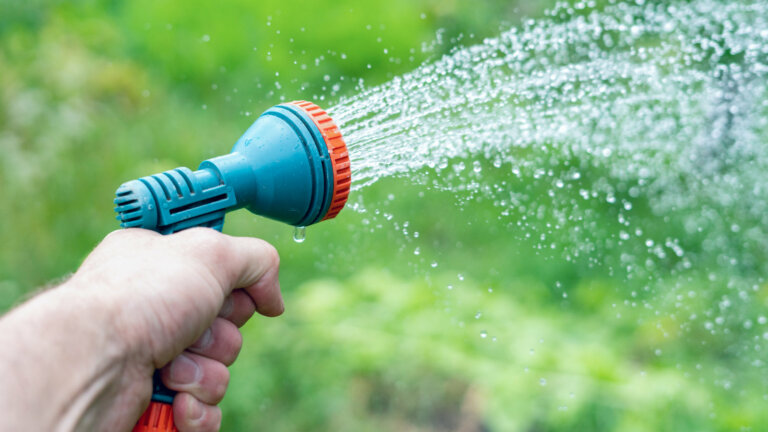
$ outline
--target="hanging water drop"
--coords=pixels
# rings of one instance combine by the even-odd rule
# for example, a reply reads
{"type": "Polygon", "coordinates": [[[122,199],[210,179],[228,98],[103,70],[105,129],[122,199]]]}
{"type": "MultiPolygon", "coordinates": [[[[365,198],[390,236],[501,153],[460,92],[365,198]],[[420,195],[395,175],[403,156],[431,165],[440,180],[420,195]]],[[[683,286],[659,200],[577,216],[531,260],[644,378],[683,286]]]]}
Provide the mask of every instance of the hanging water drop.
{"type": "Polygon", "coordinates": [[[302,226],[298,226],[294,228],[293,239],[296,243],[303,243],[306,239],[306,227],[302,226]]]}

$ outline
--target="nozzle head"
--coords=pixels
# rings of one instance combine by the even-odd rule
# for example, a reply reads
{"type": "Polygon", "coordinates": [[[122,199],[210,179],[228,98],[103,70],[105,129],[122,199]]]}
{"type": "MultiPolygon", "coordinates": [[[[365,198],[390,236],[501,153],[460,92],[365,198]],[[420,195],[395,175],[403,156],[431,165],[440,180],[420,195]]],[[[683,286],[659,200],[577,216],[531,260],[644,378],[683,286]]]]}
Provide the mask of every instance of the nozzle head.
{"type": "Polygon", "coordinates": [[[275,106],[264,112],[235,144],[232,154],[204,162],[200,168],[216,165],[229,185],[233,185],[240,202],[253,213],[296,226],[308,226],[336,216],[346,203],[351,183],[351,173],[347,148],[336,125],[326,112],[312,103],[303,100],[275,106]],[[254,179],[240,182],[247,176],[227,176],[226,172],[234,172],[238,163],[232,160],[237,157],[244,161],[254,179]]]}
{"type": "Polygon", "coordinates": [[[327,220],[336,217],[347,201],[351,184],[351,171],[349,155],[346,144],[338,127],[326,111],[311,102],[303,101],[294,101],[289,104],[299,108],[307,114],[321,134],[330,158],[333,177],[333,189],[329,208],[322,220],[327,220]]]}

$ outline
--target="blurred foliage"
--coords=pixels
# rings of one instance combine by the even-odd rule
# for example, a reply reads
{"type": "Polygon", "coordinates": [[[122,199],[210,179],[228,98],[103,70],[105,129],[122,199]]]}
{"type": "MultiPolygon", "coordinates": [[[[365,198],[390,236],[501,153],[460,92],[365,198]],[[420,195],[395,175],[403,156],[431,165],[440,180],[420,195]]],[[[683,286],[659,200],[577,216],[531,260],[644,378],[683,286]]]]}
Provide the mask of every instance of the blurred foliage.
{"type": "MultiPolygon", "coordinates": [[[[385,179],[352,198],[353,205],[395,216],[384,225],[374,214],[346,210],[334,221],[310,227],[305,244],[292,243],[290,228],[241,212],[228,216],[227,233],[263,237],[280,249],[288,312],[279,319],[256,319],[245,327],[245,347],[232,372],[230,392],[224,402],[225,430],[599,431],[759,430],[767,421],[763,381],[740,378],[736,356],[721,339],[690,329],[683,338],[676,313],[697,314],[721,299],[718,292],[703,292],[680,312],[675,296],[707,283],[685,279],[668,291],[636,292],[619,275],[588,262],[566,262],[536,249],[537,239],[509,236],[509,227],[497,226],[497,208],[489,201],[458,196],[403,179],[385,179]],[[636,307],[637,297],[653,297],[654,311],[636,307]]],[[[305,98],[328,104],[364,85],[378,84],[462,45],[475,43],[526,16],[539,16],[550,1],[395,0],[370,4],[352,1],[290,3],[272,0],[216,2],[7,0],[0,3],[0,218],[0,311],[9,308],[32,289],[70,273],[102,237],[114,228],[111,197],[120,182],[178,166],[195,166],[202,159],[224,153],[262,110],[280,101],[305,98]]],[[[604,210],[604,224],[616,223],[608,209],[604,210]]],[[[675,224],[645,228],[673,232],[675,224]]]]}

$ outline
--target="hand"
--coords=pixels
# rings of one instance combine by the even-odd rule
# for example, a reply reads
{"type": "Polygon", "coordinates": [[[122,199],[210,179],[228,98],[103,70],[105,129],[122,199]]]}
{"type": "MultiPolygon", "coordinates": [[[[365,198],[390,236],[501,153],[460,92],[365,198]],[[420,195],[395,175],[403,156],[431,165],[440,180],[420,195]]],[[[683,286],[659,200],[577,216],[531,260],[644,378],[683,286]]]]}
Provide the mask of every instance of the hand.
{"type": "Polygon", "coordinates": [[[217,404],[224,396],[229,377],[227,366],[235,360],[243,342],[238,328],[256,311],[267,316],[280,316],[284,308],[278,282],[278,257],[274,248],[262,240],[230,237],[201,227],[169,236],[138,229],[118,231],[111,234],[94,250],[68,282],[29,301],[0,319],[0,430],[78,430],[129,431],[148,404],[151,391],[151,379],[154,369],[162,367],[162,380],[169,388],[179,391],[172,408],[180,432],[215,431],[219,429],[221,414],[217,404]]]}

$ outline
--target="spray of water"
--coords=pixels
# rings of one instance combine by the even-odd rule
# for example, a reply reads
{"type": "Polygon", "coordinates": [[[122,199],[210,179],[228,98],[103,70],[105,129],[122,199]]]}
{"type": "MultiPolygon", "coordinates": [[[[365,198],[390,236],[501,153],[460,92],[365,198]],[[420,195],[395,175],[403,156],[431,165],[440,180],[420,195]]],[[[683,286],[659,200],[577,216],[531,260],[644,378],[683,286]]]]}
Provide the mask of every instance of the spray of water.
{"type": "MultiPolygon", "coordinates": [[[[668,4],[647,4],[642,0],[632,4],[616,4],[597,12],[588,1],[554,8],[547,19],[527,22],[522,29],[514,28],[480,45],[462,48],[410,73],[341,101],[330,110],[349,142],[355,190],[388,176],[411,175],[425,168],[434,170],[442,179],[436,187],[482,190],[482,184],[469,182],[465,160],[472,157],[490,161],[494,167],[507,169],[511,177],[549,181],[551,197],[564,187],[577,188],[584,200],[601,200],[629,211],[637,198],[649,199],[654,214],[689,213],[684,228],[691,235],[713,226],[720,229],[709,245],[728,249],[728,234],[744,229],[761,242],[768,238],[762,228],[768,225],[768,148],[763,141],[768,132],[768,4],[759,1],[733,2],[706,0],[668,4]],[[571,167],[556,173],[551,166],[571,167]]],[[[537,198],[511,189],[509,183],[490,185],[495,191],[509,194],[500,207],[520,207],[537,198]]],[[[661,247],[681,256],[682,250],[674,239],[661,247]]],[[[574,203],[569,195],[555,207],[574,209],[574,203]]],[[[471,168],[478,173],[484,164],[476,160],[471,168]]]]}
{"type": "Polygon", "coordinates": [[[529,22],[521,29],[514,28],[479,45],[456,50],[450,55],[378,87],[371,88],[341,102],[330,110],[350,143],[355,185],[359,189],[387,176],[413,172],[425,166],[442,170],[452,158],[480,154],[498,164],[507,162],[529,168],[541,168],[537,156],[608,158],[614,174],[638,178],[660,178],[670,171],[697,172],[722,169],[734,157],[747,158],[761,147],[756,141],[766,126],[765,79],[768,53],[768,6],[762,2],[730,2],[703,0],[687,3],[646,5],[640,0],[635,5],[619,4],[600,11],[590,10],[588,1],[552,9],[550,19],[529,22]]]}
{"type": "Polygon", "coordinates": [[[499,209],[499,224],[507,224],[512,234],[542,239],[538,249],[559,251],[566,260],[585,260],[591,265],[604,265],[630,279],[647,281],[644,290],[653,291],[653,282],[669,277],[664,286],[682,299],[689,291],[682,281],[694,271],[727,290],[703,317],[693,317],[681,327],[703,328],[714,334],[732,324],[739,327],[756,317],[744,317],[730,299],[750,300],[768,272],[768,145],[768,3],[757,1],[694,0],[687,2],[655,2],[639,0],[599,8],[591,1],[557,5],[544,19],[528,21],[476,46],[464,47],[389,82],[340,101],[330,111],[349,143],[355,191],[392,175],[423,179],[429,186],[463,193],[469,201],[477,197],[490,197],[499,209]],[[673,236],[655,237],[654,228],[669,223],[680,234],[673,236]],[[615,223],[607,227],[595,213],[615,213],[615,223]],[[537,227],[539,219],[555,222],[537,227]]]}

